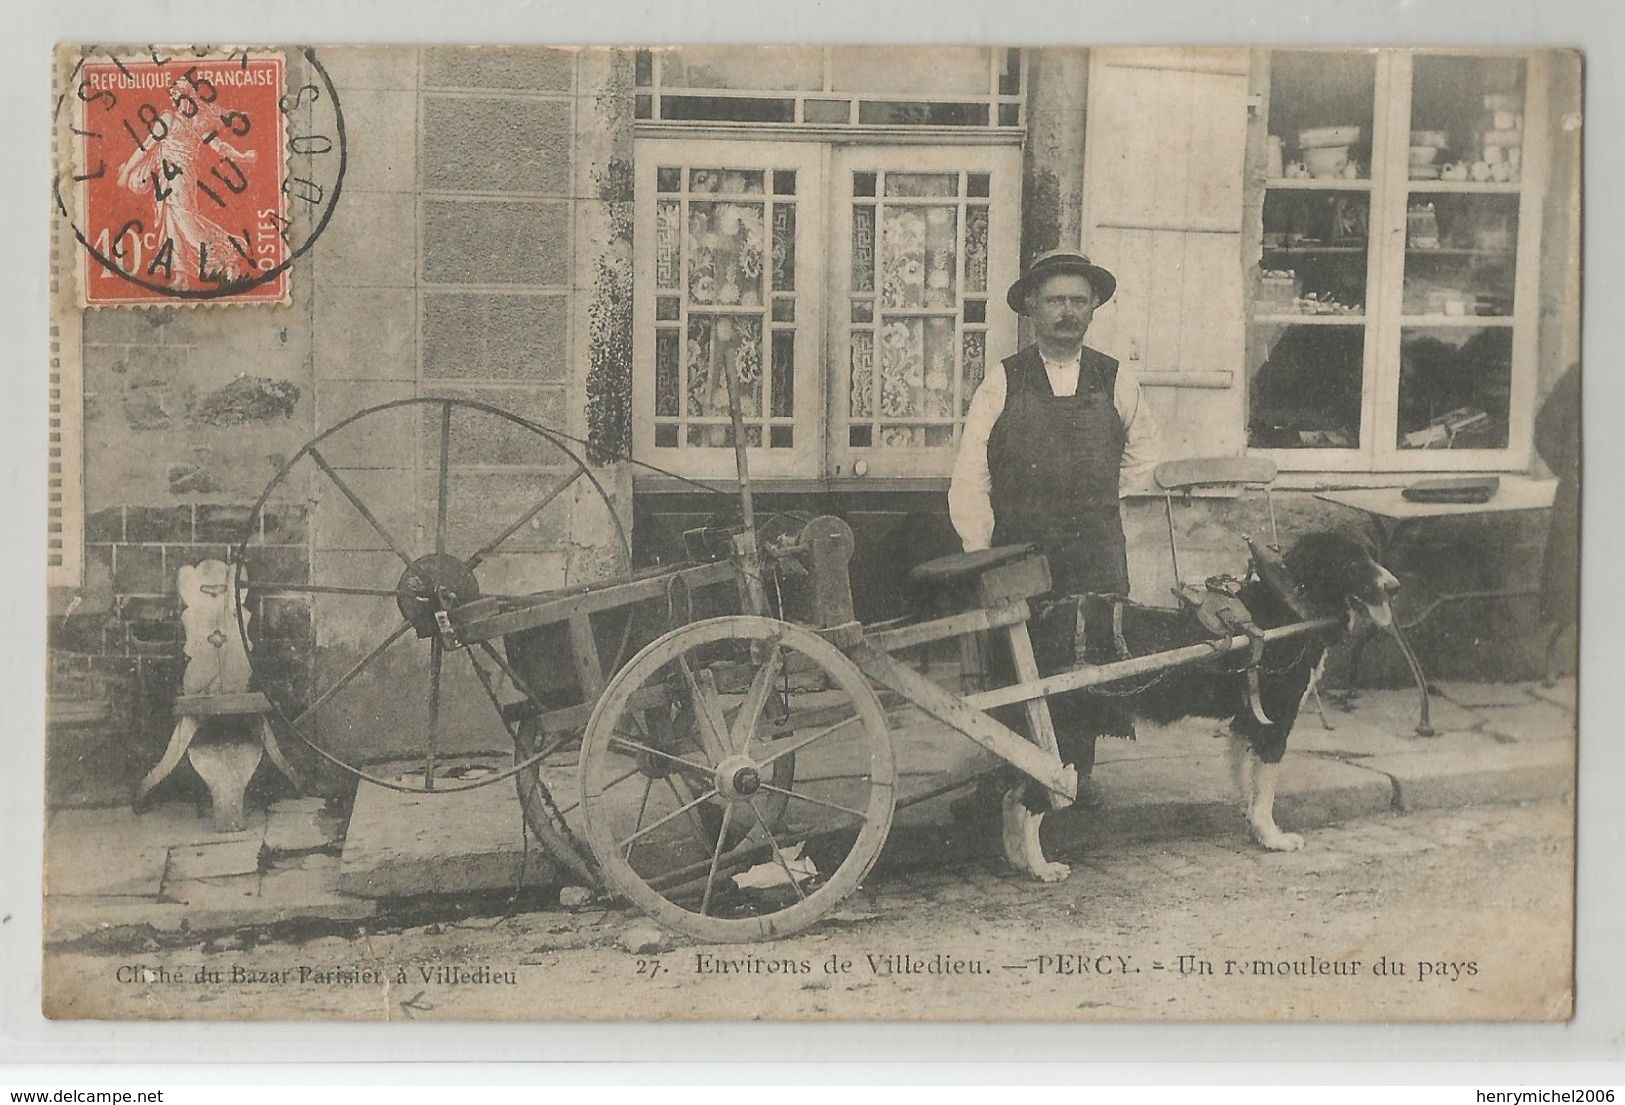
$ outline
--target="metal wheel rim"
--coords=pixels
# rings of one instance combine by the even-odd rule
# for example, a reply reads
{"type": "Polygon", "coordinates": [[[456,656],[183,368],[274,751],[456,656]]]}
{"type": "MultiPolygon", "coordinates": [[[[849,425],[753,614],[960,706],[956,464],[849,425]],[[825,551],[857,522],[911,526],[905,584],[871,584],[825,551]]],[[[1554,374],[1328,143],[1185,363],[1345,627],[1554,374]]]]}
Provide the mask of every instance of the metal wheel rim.
{"type": "MultiPolygon", "coordinates": [[[[236,604],[237,629],[249,657],[249,664],[263,690],[263,677],[244,613],[248,595],[255,592],[312,593],[352,593],[378,596],[393,588],[347,588],[245,579],[249,550],[268,502],[300,463],[310,457],[354,504],[354,498],[321,457],[319,446],[339,432],[365,418],[394,409],[413,406],[441,408],[448,427],[450,410],[472,410],[514,424],[546,441],[575,467],[552,492],[561,496],[575,481],[584,477],[609,512],[623,556],[630,558],[630,541],[607,490],[580,455],[560,435],[542,425],[490,404],[468,399],[430,396],[399,399],[362,409],[331,426],[307,442],[279,467],[252,507],[247,530],[233,550],[232,585],[239,600],[236,604]]],[[[321,759],[353,777],[397,792],[453,794],[499,783],[539,764],[541,755],[522,756],[516,728],[503,717],[500,723],[514,741],[515,764],[473,782],[434,786],[432,772],[426,772],[424,786],[412,786],[377,775],[327,749],[301,727],[300,722],[317,711],[309,705],[295,717],[277,696],[267,693],[273,715],[282,727],[321,759]]],[[[443,552],[446,527],[448,461],[445,451],[450,429],[443,429],[438,477],[440,484],[437,508],[436,549],[443,552]]],[[[405,617],[367,660],[374,660],[412,628],[405,617]]],[[[516,532],[519,526],[512,526],[471,557],[476,565],[516,532]]],[[[399,559],[414,563],[376,521],[367,519],[399,559]]],[[[357,676],[364,663],[334,682],[342,685],[357,676]]],[[[521,685],[519,689],[541,709],[534,696],[521,685]]],[[[524,521],[539,513],[546,505],[530,510],[524,521]]],[[[623,635],[621,646],[623,654],[630,635],[623,635]]],[[[438,678],[431,673],[431,696],[438,678]]],[[[466,646],[475,669],[480,666],[466,646]]]]}

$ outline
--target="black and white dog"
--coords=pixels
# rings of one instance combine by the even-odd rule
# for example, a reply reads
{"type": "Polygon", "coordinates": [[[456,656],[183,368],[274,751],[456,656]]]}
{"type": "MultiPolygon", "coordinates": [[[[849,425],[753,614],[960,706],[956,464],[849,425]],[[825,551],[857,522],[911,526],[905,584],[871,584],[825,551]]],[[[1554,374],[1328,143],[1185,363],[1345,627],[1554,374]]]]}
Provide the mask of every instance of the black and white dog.
{"type": "MultiPolygon", "coordinates": [[[[1312,618],[1344,616],[1342,630],[1270,642],[1259,661],[1258,695],[1267,724],[1257,717],[1249,701],[1248,676],[1233,656],[1169,671],[1125,688],[1106,688],[1121,697],[1095,697],[1079,691],[1067,697],[1068,725],[1088,724],[1091,702],[1104,713],[1126,709],[1136,718],[1165,724],[1186,717],[1206,717],[1230,721],[1229,761],[1252,835],[1265,848],[1283,852],[1302,848],[1302,836],[1281,831],[1274,820],[1273,809],[1280,763],[1311,680],[1323,666],[1327,648],[1341,636],[1364,626],[1387,628],[1394,620],[1390,600],[1399,588],[1398,580],[1376,561],[1364,545],[1340,534],[1316,533],[1301,537],[1284,556],[1285,567],[1297,585],[1297,610],[1277,588],[1255,577],[1238,594],[1257,628],[1267,629],[1303,621],[1302,610],[1312,618]]],[[[1142,656],[1212,639],[1188,611],[1124,603],[1119,625],[1130,655],[1142,656]]],[[[1057,881],[1068,874],[1067,865],[1044,860],[1037,833],[1042,814],[1029,811],[1019,788],[1006,793],[1003,803],[1003,844],[1008,861],[1044,881],[1057,881]]],[[[1121,649],[1112,633],[1112,600],[1090,596],[1085,601],[1085,626],[1094,657],[1104,661],[1097,627],[1105,626],[1107,648],[1121,649]]],[[[1109,722],[1094,731],[1111,731],[1109,722]]]]}

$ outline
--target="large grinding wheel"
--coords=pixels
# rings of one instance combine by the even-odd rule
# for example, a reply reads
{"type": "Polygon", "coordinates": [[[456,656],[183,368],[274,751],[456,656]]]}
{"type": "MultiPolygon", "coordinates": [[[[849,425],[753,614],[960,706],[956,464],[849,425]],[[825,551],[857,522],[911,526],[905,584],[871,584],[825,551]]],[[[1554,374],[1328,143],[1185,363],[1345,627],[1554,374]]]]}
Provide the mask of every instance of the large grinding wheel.
{"type": "Polygon", "coordinates": [[[484,403],[452,398],[403,399],[362,410],[325,431],[285,462],[260,497],[236,555],[235,585],[256,627],[250,654],[257,682],[283,723],[322,758],[361,778],[395,790],[456,792],[517,774],[528,821],[551,851],[569,844],[556,804],[536,786],[547,755],[561,754],[558,742],[542,747],[514,721],[528,697],[535,713],[556,688],[531,687],[491,642],[464,646],[439,631],[445,613],[485,595],[542,593],[563,583],[571,511],[598,510],[625,563],[630,545],[602,484],[561,436],[536,423],[484,403]],[[511,746],[519,762],[500,771],[470,771],[469,760],[511,746]],[[311,504],[308,539],[286,520],[311,504]],[[313,660],[301,649],[314,622],[317,648],[313,660]]]}
{"type": "Polygon", "coordinates": [[[732,615],[681,626],[645,647],[610,681],[586,729],[579,764],[582,811],[587,838],[607,883],[672,930],[713,942],[763,940],[795,933],[813,923],[858,886],[878,856],[893,819],[895,771],[890,735],[879,700],[858,667],[833,646],[810,630],[768,618],[732,615]]]}

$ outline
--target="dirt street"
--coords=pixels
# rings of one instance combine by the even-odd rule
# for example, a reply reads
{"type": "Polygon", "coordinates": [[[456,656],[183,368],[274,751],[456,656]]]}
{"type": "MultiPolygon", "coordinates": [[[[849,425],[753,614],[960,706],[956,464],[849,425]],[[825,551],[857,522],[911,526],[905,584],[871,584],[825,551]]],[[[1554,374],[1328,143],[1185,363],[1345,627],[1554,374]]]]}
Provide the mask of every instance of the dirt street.
{"type": "Polygon", "coordinates": [[[825,1018],[830,1019],[1548,1019],[1565,1017],[1572,1006],[1572,809],[1547,802],[1372,818],[1314,831],[1304,852],[1270,855],[1235,837],[1132,846],[1075,860],[1072,878],[1053,887],[1022,881],[989,861],[878,875],[838,913],[797,937],[771,944],[720,946],[676,942],[631,913],[598,907],[432,923],[295,940],[245,936],[164,946],[151,939],[47,951],[45,986],[55,1016],[241,1019],[825,1018]]]}

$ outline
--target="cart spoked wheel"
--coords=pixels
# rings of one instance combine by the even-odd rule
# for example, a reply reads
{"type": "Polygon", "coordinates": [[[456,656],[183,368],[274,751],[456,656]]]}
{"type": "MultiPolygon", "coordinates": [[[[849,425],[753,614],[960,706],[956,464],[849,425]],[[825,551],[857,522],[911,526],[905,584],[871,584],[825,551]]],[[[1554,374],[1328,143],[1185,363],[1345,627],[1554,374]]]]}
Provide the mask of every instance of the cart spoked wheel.
{"type": "Polygon", "coordinates": [[[411,398],[370,407],[332,426],[285,462],[259,498],[236,554],[235,586],[244,603],[239,621],[256,681],[284,725],[319,756],[352,775],[398,791],[455,793],[522,775],[533,782],[524,809],[540,839],[571,866],[585,865],[582,847],[569,848],[571,833],[543,781],[550,756],[575,760],[574,741],[524,745],[518,718],[543,710],[551,687],[532,687],[498,642],[462,642],[450,614],[472,601],[545,592],[560,586],[571,511],[596,508],[628,557],[627,536],[600,481],[560,434],[491,405],[453,398],[411,398]],[[315,657],[304,652],[310,623],[317,627],[315,657]],[[517,753],[509,765],[491,758],[505,748],[517,753]],[[298,519],[308,505],[308,530],[298,519]]]}
{"type": "Polygon", "coordinates": [[[668,633],[639,652],[606,687],[584,734],[579,768],[583,825],[607,883],[668,927],[695,937],[720,942],[766,939],[795,933],[813,923],[857,887],[879,855],[894,813],[895,769],[890,736],[879,700],[858,667],[833,646],[810,630],[764,617],[730,616],[694,623],[668,633]]]}

